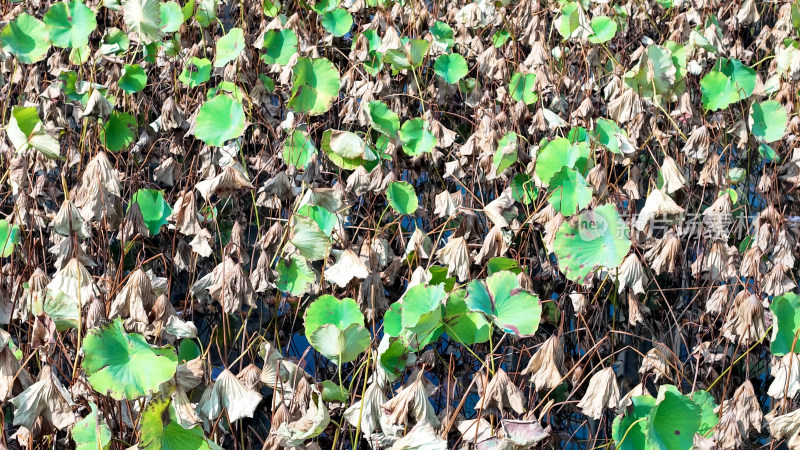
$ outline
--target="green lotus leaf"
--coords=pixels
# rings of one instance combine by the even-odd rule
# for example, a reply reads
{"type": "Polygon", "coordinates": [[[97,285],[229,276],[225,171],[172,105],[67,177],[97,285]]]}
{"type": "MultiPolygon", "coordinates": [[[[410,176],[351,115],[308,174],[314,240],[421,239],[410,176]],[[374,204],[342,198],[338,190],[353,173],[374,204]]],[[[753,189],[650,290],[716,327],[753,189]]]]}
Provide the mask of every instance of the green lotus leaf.
{"type": "Polygon", "coordinates": [[[773,356],[783,356],[791,352],[800,353],[800,343],[794,343],[800,329],[800,296],[791,292],[773,298],[769,308],[773,314],[773,324],[770,348],[773,356]]]}
{"type": "Polygon", "coordinates": [[[732,104],[749,97],[754,91],[756,83],[756,71],[744,65],[739,61],[735,59],[720,58],[715,65],[714,69],[703,77],[700,82],[701,86],[703,106],[710,110],[722,110],[732,104]]]}
{"type": "Polygon", "coordinates": [[[238,57],[246,46],[243,30],[240,28],[232,28],[216,42],[216,47],[214,67],[223,67],[238,57]]]}
{"type": "Polygon", "coordinates": [[[502,271],[489,276],[485,281],[479,280],[474,280],[467,285],[467,295],[465,302],[470,311],[482,313],[499,328],[506,332],[522,337],[533,336],[539,325],[542,309],[537,295],[522,290],[515,274],[509,271],[502,271]]]}
{"type": "Polygon", "coordinates": [[[758,141],[768,143],[777,141],[781,139],[785,133],[787,122],[787,114],[785,109],[777,100],[769,100],[759,103],[752,103],[750,111],[749,122],[752,133],[758,141]]]}
{"type": "Polygon", "coordinates": [[[165,36],[164,32],[161,28],[161,8],[159,0],[126,0],[122,3],[123,17],[129,32],[136,33],[144,44],[148,44],[159,41],[165,36]]]}
{"type": "Polygon", "coordinates": [[[266,16],[271,17],[277,17],[280,11],[281,7],[281,3],[277,0],[263,0],[262,7],[263,5],[263,11],[266,16]]]}
{"type": "Polygon", "coordinates": [[[11,110],[10,120],[6,129],[6,133],[13,146],[17,153],[22,153],[31,148],[34,148],[50,159],[61,159],[60,154],[60,145],[58,141],[46,132],[44,125],[39,118],[37,109],[33,107],[14,106],[11,110]]]}
{"type": "Polygon", "coordinates": [[[385,54],[385,60],[390,64],[394,70],[413,69],[420,67],[424,61],[430,46],[430,42],[423,39],[411,39],[402,48],[389,50],[385,54]]]}
{"type": "Polygon", "coordinates": [[[588,31],[583,29],[586,27],[585,20],[585,16],[578,2],[566,2],[561,8],[559,17],[554,21],[554,25],[564,40],[574,37],[582,36],[588,31]]]}
{"type": "Polygon", "coordinates": [[[598,143],[614,154],[620,154],[621,152],[618,136],[627,137],[627,132],[612,120],[601,118],[596,121],[595,129],[592,136],[598,143]]]}
{"type": "Polygon", "coordinates": [[[321,392],[323,401],[330,402],[337,402],[346,403],[349,398],[349,393],[347,389],[329,380],[324,380],[322,383],[322,392],[321,392]]]}
{"type": "Polygon", "coordinates": [[[442,321],[443,305],[446,295],[443,284],[439,284],[434,286],[421,284],[410,288],[400,301],[393,303],[384,316],[384,330],[388,335],[401,338],[406,345],[415,349],[419,349],[437,340],[442,334],[444,329],[442,321]]]}
{"type": "Polygon", "coordinates": [[[628,236],[628,229],[612,204],[606,204],[592,210],[588,210],[581,213],[573,220],[563,223],[557,232],[554,244],[554,252],[558,260],[559,266],[569,279],[583,284],[588,276],[598,267],[604,267],[610,269],[616,268],[622,263],[630,248],[631,242],[628,236]]]}
{"type": "Polygon", "coordinates": [[[577,171],[564,167],[550,180],[550,185],[548,195],[548,202],[558,211],[567,217],[574,215],[577,211],[582,210],[590,204],[592,199],[592,190],[584,177],[577,171]]]}
{"type": "Polygon", "coordinates": [[[512,77],[508,88],[509,94],[514,101],[522,101],[529,106],[538,100],[538,95],[535,90],[535,83],[536,75],[532,73],[528,74],[524,74],[517,72],[512,77]]]}
{"type": "Polygon", "coordinates": [[[102,413],[98,417],[98,409],[96,404],[90,401],[89,405],[91,413],[74,425],[71,431],[72,438],[76,446],[76,450],[104,450],[108,449],[112,436],[111,431],[102,413]]]}
{"type": "Polygon", "coordinates": [[[179,423],[174,409],[171,404],[171,400],[167,397],[154,399],[148,402],[141,415],[140,424],[140,440],[137,446],[140,450],[212,450],[205,436],[201,426],[194,426],[190,428],[185,428],[179,423]]]}
{"type": "Polygon", "coordinates": [[[543,183],[549,185],[553,176],[565,167],[583,172],[586,168],[590,152],[589,146],[584,142],[571,143],[569,139],[565,138],[558,138],[547,143],[540,149],[536,163],[535,172],[543,183]]]}
{"type": "Polygon", "coordinates": [[[83,343],[84,358],[82,364],[91,386],[102,395],[108,395],[117,400],[133,400],[157,391],[160,385],[173,377],[176,371],[178,359],[172,346],[160,348],[150,346],[142,335],[133,333],[129,334],[125,331],[120,318],[105,326],[90,329],[83,343]]]}
{"type": "Polygon", "coordinates": [[[370,51],[366,60],[362,62],[363,67],[368,74],[374,77],[383,69],[384,65],[384,57],[383,53],[375,51],[370,51]]]}
{"type": "Polygon", "coordinates": [[[312,219],[319,227],[326,236],[330,237],[333,230],[339,221],[339,217],[335,214],[322,206],[316,205],[309,205],[307,204],[302,206],[297,210],[297,214],[312,219]]]}
{"type": "Polygon", "coordinates": [[[324,58],[313,59],[309,58],[298,58],[297,62],[293,67],[293,82],[290,99],[288,105],[297,112],[318,115],[327,112],[334,100],[338,97],[340,86],[340,79],[338,71],[332,62],[324,58]]]}
{"type": "Polygon", "coordinates": [[[324,325],[331,324],[343,331],[354,324],[364,325],[364,316],[355,300],[348,298],[340,300],[333,296],[325,294],[319,297],[310,304],[305,313],[304,319],[306,336],[309,337],[315,331],[324,325]]]}
{"type": "Polygon", "coordinates": [[[210,146],[224,146],[224,142],[241,137],[246,127],[244,110],[242,104],[230,96],[221,94],[202,104],[196,118],[196,125],[195,136],[210,146]]]}
{"type": "Polygon", "coordinates": [[[517,275],[522,272],[518,262],[512,259],[504,257],[494,257],[489,260],[486,264],[487,273],[490,275],[502,271],[509,271],[517,275]]]}
{"type": "Polygon", "coordinates": [[[668,48],[653,44],[648,46],[635,66],[624,75],[623,79],[628,86],[643,96],[661,101],[661,97],[670,98],[676,95],[674,87],[677,80],[677,70],[674,64],[672,53],[668,48]]]}
{"type": "Polygon", "coordinates": [[[189,339],[182,339],[179,346],[178,351],[178,362],[181,363],[187,362],[197,358],[201,356],[201,351],[198,345],[193,341],[189,339]]]}
{"type": "Polygon", "coordinates": [[[321,147],[323,151],[334,164],[343,169],[348,170],[352,170],[371,161],[374,161],[378,158],[375,154],[357,134],[351,132],[328,129],[324,132],[321,143],[321,147]]]}
{"type": "Polygon", "coordinates": [[[720,72],[711,72],[705,76],[700,80],[702,95],[702,99],[704,108],[714,111],[727,108],[729,105],[739,100],[739,96],[734,88],[730,79],[720,72]]]}
{"type": "Polygon", "coordinates": [[[323,259],[327,256],[331,244],[328,237],[314,220],[310,218],[295,214],[292,221],[290,241],[296,248],[300,254],[304,256],[309,261],[315,261],[323,259]]]}
{"type": "Polygon", "coordinates": [[[750,97],[754,92],[757,82],[755,70],[736,59],[732,59],[720,58],[715,65],[715,69],[726,75],[734,83],[734,89],[739,95],[740,100],[750,97]]]}
{"type": "Polygon", "coordinates": [[[8,23],[0,32],[0,47],[4,51],[15,55],[20,62],[24,64],[32,64],[41,61],[46,56],[50,46],[49,34],[48,29],[45,23],[26,13],[21,13],[8,23]]]}
{"type": "Polygon", "coordinates": [[[499,48],[501,47],[511,40],[512,36],[510,32],[506,29],[502,29],[495,32],[492,37],[492,42],[495,48],[499,48]]]}
{"type": "Polygon", "coordinates": [[[144,69],[137,64],[129,65],[130,64],[125,64],[120,78],[118,82],[119,87],[124,91],[129,94],[141,91],[144,89],[147,83],[147,77],[144,69]]]}
{"type": "Polygon", "coordinates": [[[260,59],[267,64],[271,64],[286,65],[297,52],[298,40],[294,31],[290,29],[282,29],[278,30],[268,30],[264,35],[262,49],[265,52],[261,54],[260,59]]]}
{"type": "Polygon", "coordinates": [[[316,279],[316,275],[305,258],[299,255],[291,255],[288,261],[279,261],[276,268],[279,277],[276,281],[276,285],[279,291],[286,293],[292,296],[301,296],[306,293],[310,292],[311,286],[316,279]]]}
{"type": "Polygon", "coordinates": [[[447,297],[444,288],[441,284],[433,285],[418,284],[410,288],[405,294],[402,299],[401,320],[402,327],[408,329],[412,329],[421,323],[428,314],[435,313],[439,321],[441,318],[441,310],[447,297]]]}
{"type": "Polygon", "coordinates": [[[649,395],[635,396],[631,398],[632,407],[628,407],[625,412],[614,419],[612,426],[612,436],[617,449],[620,450],[639,450],[648,448],[645,435],[646,425],[645,421],[651,411],[655,405],[656,399],[649,395]]]}
{"type": "Polygon", "coordinates": [[[659,389],[659,393],[655,406],[651,409],[646,422],[645,432],[647,440],[647,448],[653,449],[674,450],[682,449],[689,450],[693,448],[693,442],[694,434],[699,431],[701,423],[701,408],[690,399],[679,392],[673,385],[662,385],[659,389]]]}
{"type": "Polygon", "coordinates": [[[69,1],[54,3],[44,16],[43,20],[48,29],[50,40],[54,46],[65,48],[75,48],[84,46],[88,44],[88,36],[96,29],[97,25],[94,11],[86,6],[79,0],[69,0],[69,1]]]}
{"type": "Polygon", "coordinates": [[[400,129],[399,117],[398,114],[391,110],[383,101],[374,100],[369,102],[366,106],[371,125],[375,129],[381,133],[391,137],[395,137],[400,129]]]}
{"type": "Polygon", "coordinates": [[[691,399],[696,405],[700,407],[701,417],[700,427],[697,432],[706,438],[711,431],[719,422],[719,416],[713,411],[718,407],[712,395],[706,391],[700,390],[686,396],[686,397],[691,399]]]}
{"type": "Polygon", "coordinates": [[[604,43],[613,39],[617,31],[617,23],[612,19],[606,16],[596,16],[591,19],[590,25],[593,34],[588,38],[590,42],[597,44],[598,43],[604,43]]]}
{"type": "Polygon", "coordinates": [[[490,332],[489,324],[481,313],[470,311],[465,302],[467,291],[460,289],[449,295],[445,306],[445,310],[443,318],[444,330],[448,335],[456,341],[464,345],[471,345],[488,341],[490,332]]]}
{"type": "Polygon", "coordinates": [[[335,37],[341,37],[348,33],[352,27],[353,23],[353,17],[348,11],[342,8],[337,8],[324,13],[321,17],[321,23],[325,29],[335,37]]]}
{"type": "Polygon", "coordinates": [[[189,63],[185,65],[185,66],[179,77],[179,81],[192,88],[196,87],[201,85],[210,79],[212,65],[209,59],[193,57],[189,63]]]}
{"type": "Polygon", "coordinates": [[[506,134],[499,140],[497,148],[493,156],[493,172],[498,175],[514,164],[518,158],[518,134],[511,132],[506,134]]]}
{"type": "Polygon", "coordinates": [[[312,8],[316,12],[321,15],[336,8],[340,0],[319,0],[314,3],[312,8]]]}
{"type": "Polygon", "coordinates": [[[362,325],[354,324],[342,331],[333,324],[326,324],[315,330],[308,338],[310,344],[323,355],[338,365],[355,360],[359,354],[369,347],[371,340],[371,333],[362,325]]]}
{"type": "Polygon", "coordinates": [[[113,111],[104,123],[99,135],[99,139],[109,151],[116,152],[128,147],[134,141],[137,128],[136,118],[129,114],[122,112],[113,111]]]}
{"type": "Polygon", "coordinates": [[[513,199],[525,205],[529,205],[538,197],[538,189],[535,185],[531,176],[523,173],[519,173],[512,179],[511,186],[513,199]]]}
{"type": "Polygon", "coordinates": [[[160,4],[161,30],[165,33],[172,33],[179,30],[185,19],[180,5],[174,1],[167,1],[160,4]]]}
{"type": "Polygon", "coordinates": [[[413,362],[415,357],[412,351],[413,349],[406,344],[402,339],[390,337],[388,333],[384,335],[378,350],[378,360],[381,367],[386,373],[390,380],[395,380],[402,375],[408,365],[413,362]]]}
{"type": "Polygon", "coordinates": [[[437,265],[433,265],[428,268],[428,272],[430,275],[430,279],[428,283],[432,285],[442,284],[446,292],[452,291],[455,286],[456,281],[456,277],[448,277],[448,269],[445,267],[437,265]]]}
{"type": "Polygon", "coordinates": [[[414,214],[418,207],[418,199],[415,191],[412,185],[405,181],[395,182],[388,183],[386,193],[389,204],[398,214],[406,215],[410,215],[414,214]]]}
{"type": "Polygon", "coordinates": [[[20,229],[19,225],[11,225],[7,220],[3,219],[0,222],[0,257],[4,258],[9,256],[13,253],[14,247],[20,240],[20,234],[19,236],[20,229]]]}
{"type": "Polygon", "coordinates": [[[437,20],[429,30],[434,38],[434,45],[436,45],[447,51],[454,45],[455,41],[454,30],[447,23],[437,20]]]}
{"type": "Polygon", "coordinates": [[[134,195],[131,200],[131,205],[135,203],[139,206],[144,222],[152,237],[158,234],[162,226],[167,224],[167,217],[172,214],[172,209],[164,199],[163,192],[155,189],[140,189],[134,195]]]}
{"type": "Polygon", "coordinates": [[[217,10],[219,6],[219,0],[197,0],[197,5],[195,18],[202,27],[207,27],[217,20],[217,10]]]}
{"type": "Polygon", "coordinates": [[[293,165],[300,169],[305,169],[308,165],[311,159],[317,152],[313,142],[308,134],[298,130],[290,132],[283,144],[282,158],[287,165],[293,165]]]}
{"type": "Polygon", "coordinates": [[[77,65],[81,65],[85,64],[88,60],[91,53],[91,48],[87,45],[78,47],[72,48],[69,54],[68,59],[70,64],[77,65]]]}
{"type": "Polygon", "coordinates": [[[444,79],[448,84],[455,84],[467,75],[469,71],[465,58],[459,54],[455,53],[445,54],[439,56],[434,63],[434,69],[435,73],[444,79]]]}
{"type": "Polygon", "coordinates": [[[402,143],[402,148],[405,153],[410,156],[418,156],[422,154],[431,152],[437,143],[437,138],[430,132],[428,122],[421,118],[416,118],[405,121],[399,132],[399,136],[402,143]]]}
{"type": "Polygon", "coordinates": [[[122,53],[128,50],[130,43],[130,41],[126,33],[117,28],[110,27],[106,29],[102,38],[102,43],[100,49],[101,53],[105,55],[116,54],[122,53]]]}

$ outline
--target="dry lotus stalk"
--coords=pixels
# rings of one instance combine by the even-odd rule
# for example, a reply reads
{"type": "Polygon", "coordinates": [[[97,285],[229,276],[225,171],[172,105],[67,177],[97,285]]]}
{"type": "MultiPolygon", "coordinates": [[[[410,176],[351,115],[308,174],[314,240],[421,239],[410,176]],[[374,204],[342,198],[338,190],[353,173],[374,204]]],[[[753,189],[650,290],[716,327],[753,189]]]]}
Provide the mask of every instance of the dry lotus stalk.
{"type": "Polygon", "coordinates": [[[491,381],[486,385],[480,398],[475,406],[475,411],[496,411],[501,414],[506,410],[511,409],[520,414],[524,413],[525,409],[525,399],[524,395],[518,387],[513,383],[504,370],[500,369],[495,372],[491,381]]]}
{"type": "Polygon", "coordinates": [[[583,413],[597,421],[601,418],[605,409],[614,409],[618,407],[620,400],[620,395],[613,367],[609,367],[594,374],[590,380],[586,393],[577,406],[582,409],[583,413]]]}
{"type": "Polygon", "coordinates": [[[560,337],[554,334],[544,342],[528,363],[527,367],[523,370],[522,375],[531,374],[531,381],[535,386],[537,390],[554,389],[563,381],[562,373],[564,365],[564,354],[560,337]]]}

